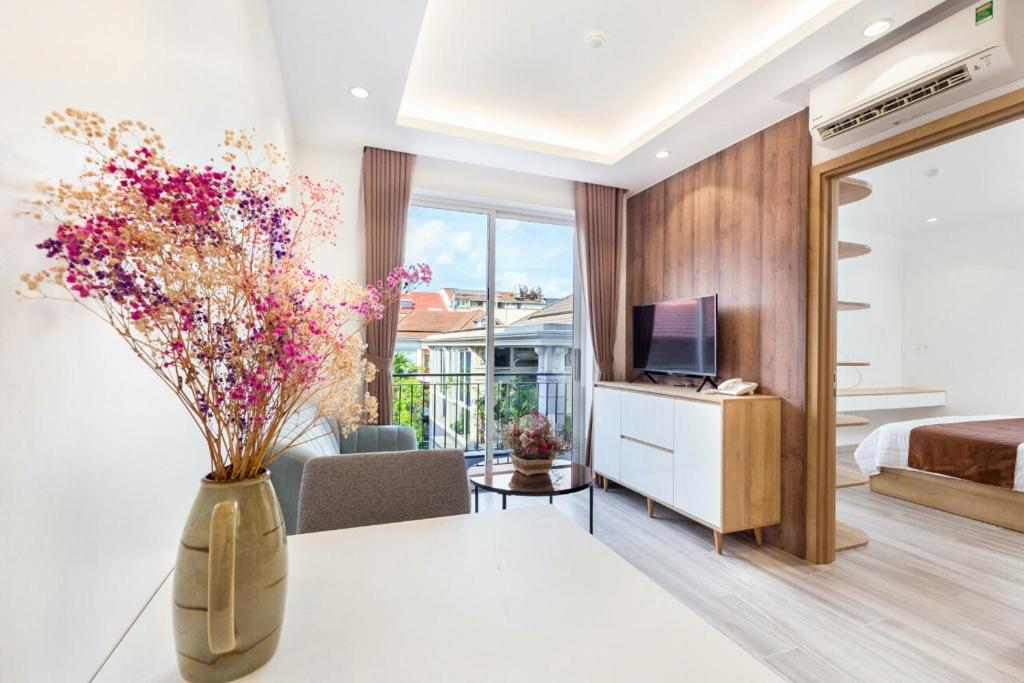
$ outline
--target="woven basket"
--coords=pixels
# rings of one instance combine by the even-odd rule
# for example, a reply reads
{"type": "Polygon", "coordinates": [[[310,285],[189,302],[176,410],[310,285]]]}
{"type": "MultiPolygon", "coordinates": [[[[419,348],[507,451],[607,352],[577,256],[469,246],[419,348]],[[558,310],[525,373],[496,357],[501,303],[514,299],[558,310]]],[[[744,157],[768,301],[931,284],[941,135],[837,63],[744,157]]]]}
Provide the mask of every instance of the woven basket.
{"type": "Polygon", "coordinates": [[[523,475],[529,476],[545,474],[549,472],[553,463],[553,459],[524,459],[512,454],[511,459],[516,470],[523,475]]]}

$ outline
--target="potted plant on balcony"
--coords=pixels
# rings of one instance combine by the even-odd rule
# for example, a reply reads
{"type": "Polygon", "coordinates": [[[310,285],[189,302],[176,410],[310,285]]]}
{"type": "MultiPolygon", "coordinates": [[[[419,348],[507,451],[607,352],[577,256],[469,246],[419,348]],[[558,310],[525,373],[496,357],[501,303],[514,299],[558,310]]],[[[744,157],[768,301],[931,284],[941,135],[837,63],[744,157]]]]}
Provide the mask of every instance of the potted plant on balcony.
{"type": "Polygon", "coordinates": [[[512,462],[517,472],[527,476],[539,475],[548,473],[556,456],[570,449],[570,445],[555,433],[554,429],[547,417],[538,411],[534,411],[522,415],[512,421],[506,429],[505,440],[511,451],[512,462]]]}
{"type": "Polygon", "coordinates": [[[384,281],[365,287],[349,283],[334,284],[312,268],[312,249],[331,238],[338,219],[338,188],[290,172],[273,145],[256,151],[248,133],[226,132],[221,161],[179,166],[164,156],[164,143],[155,131],[139,121],[108,123],[100,115],[70,109],[47,116],[46,122],[57,134],[86,147],[85,167],[78,180],[45,187],[43,197],[30,202],[30,215],[56,225],[51,236],[37,245],[55,265],[22,277],[29,297],[66,300],[84,307],[109,325],[179,400],[206,441],[211,469],[202,480],[182,536],[174,578],[174,619],[179,668],[192,681],[229,681],[263,665],[275,652],[283,615],[287,569],[285,534],[280,509],[267,474],[277,454],[302,441],[313,422],[326,413],[336,418],[344,431],[375,418],[376,407],[364,390],[375,369],[365,359],[360,326],[381,317],[386,307],[408,287],[431,278],[427,265],[398,268],[384,281]]]}

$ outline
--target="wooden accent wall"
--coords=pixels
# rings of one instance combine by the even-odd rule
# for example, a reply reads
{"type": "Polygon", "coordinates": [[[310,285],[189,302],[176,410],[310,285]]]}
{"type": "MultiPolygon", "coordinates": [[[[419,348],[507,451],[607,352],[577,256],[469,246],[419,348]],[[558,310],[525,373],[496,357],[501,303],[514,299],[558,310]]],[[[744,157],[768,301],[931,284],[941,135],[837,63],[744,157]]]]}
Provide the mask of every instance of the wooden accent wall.
{"type": "Polygon", "coordinates": [[[806,319],[808,194],[811,147],[806,109],[680,172],[627,200],[627,368],[632,368],[631,307],[636,304],[715,293],[719,294],[719,375],[724,378],[739,377],[758,382],[764,392],[782,397],[782,523],[768,532],[769,541],[798,556],[805,557],[806,373],[806,319]]]}

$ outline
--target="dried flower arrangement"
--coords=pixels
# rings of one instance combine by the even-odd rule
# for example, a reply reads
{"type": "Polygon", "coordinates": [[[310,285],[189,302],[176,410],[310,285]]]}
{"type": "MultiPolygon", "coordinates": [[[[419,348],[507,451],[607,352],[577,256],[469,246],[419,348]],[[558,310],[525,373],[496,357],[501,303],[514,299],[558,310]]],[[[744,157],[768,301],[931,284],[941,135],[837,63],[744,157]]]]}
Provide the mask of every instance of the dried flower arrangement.
{"type": "Polygon", "coordinates": [[[53,235],[36,246],[57,264],[23,278],[28,297],[69,301],[79,304],[108,323],[179,399],[207,441],[213,481],[231,481],[256,477],[283,450],[301,441],[311,425],[289,425],[283,444],[278,438],[299,407],[308,403],[336,418],[347,433],[357,422],[374,420],[377,408],[364,387],[376,370],[365,358],[360,328],[379,317],[407,288],[430,280],[430,269],[424,263],[396,269],[384,280],[365,287],[349,282],[334,284],[311,267],[313,247],[333,240],[339,218],[338,187],[290,172],[281,153],[266,144],[257,160],[249,133],[227,131],[221,161],[200,165],[175,165],[165,156],[163,139],[150,127],[136,120],[108,124],[99,114],[69,109],[49,115],[44,122],[59,135],[86,146],[85,167],[77,182],[43,186],[43,197],[30,202],[28,215],[57,224],[53,235]]]}
{"type": "Polygon", "coordinates": [[[557,455],[570,450],[571,445],[555,433],[552,425],[546,416],[539,412],[535,411],[519,416],[506,427],[504,437],[505,443],[511,448],[513,461],[517,469],[524,474],[537,474],[546,472],[557,455]],[[531,464],[517,461],[544,461],[544,463],[531,464]]]}

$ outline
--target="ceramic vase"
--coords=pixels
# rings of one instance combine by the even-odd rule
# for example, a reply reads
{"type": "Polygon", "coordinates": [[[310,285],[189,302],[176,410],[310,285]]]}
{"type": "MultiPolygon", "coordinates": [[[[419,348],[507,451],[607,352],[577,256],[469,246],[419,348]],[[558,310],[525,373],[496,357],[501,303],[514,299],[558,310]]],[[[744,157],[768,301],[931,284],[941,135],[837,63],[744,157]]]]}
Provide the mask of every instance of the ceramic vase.
{"type": "Polygon", "coordinates": [[[207,478],[202,481],[182,534],[173,580],[173,617],[178,665],[183,677],[191,682],[210,683],[234,680],[262,666],[274,655],[280,637],[286,596],[287,572],[287,546],[283,516],[268,473],[255,478],[236,482],[215,482],[207,478]]]}

